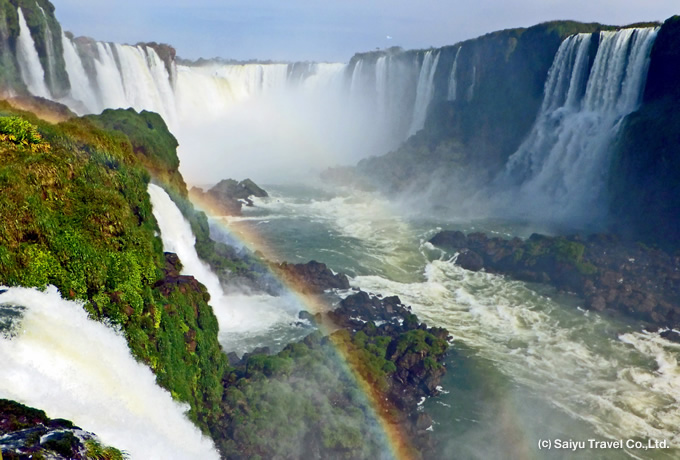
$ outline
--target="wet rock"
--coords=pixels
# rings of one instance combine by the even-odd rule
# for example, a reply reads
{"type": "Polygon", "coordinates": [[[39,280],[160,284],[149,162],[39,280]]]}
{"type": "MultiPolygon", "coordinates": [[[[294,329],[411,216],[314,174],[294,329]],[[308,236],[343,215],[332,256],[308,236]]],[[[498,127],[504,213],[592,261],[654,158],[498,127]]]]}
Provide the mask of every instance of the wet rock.
{"type": "Polygon", "coordinates": [[[484,265],[484,260],[480,255],[473,251],[468,249],[465,249],[461,251],[456,260],[456,264],[467,270],[474,271],[479,271],[483,269],[484,265]]]}
{"type": "Polygon", "coordinates": [[[50,419],[43,411],[32,408],[13,401],[0,399],[0,444],[2,451],[0,458],[13,459],[48,458],[54,460],[83,460],[87,458],[85,443],[89,441],[99,442],[94,434],[84,431],[68,420],[60,419],[50,419]]]}
{"type": "Polygon", "coordinates": [[[289,283],[294,285],[297,289],[304,293],[319,294],[329,289],[349,289],[349,282],[347,276],[343,274],[334,274],[325,264],[314,261],[311,261],[305,264],[290,264],[286,262],[271,265],[274,270],[289,283]]]}
{"type": "Polygon", "coordinates": [[[443,231],[433,237],[431,243],[461,254],[455,262],[464,268],[475,271],[483,269],[490,272],[501,273],[522,281],[549,283],[561,290],[575,294],[583,298],[587,307],[597,311],[612,310],[665,327],[675,328],[680,327],[680,313],[674,312],[674,305],[680,304],[680,259],[663,251],[632,242],[623,241],[614,235],[596,234],[584,239],[577,235],[552,237],[533,233],[527,240],[490,238],[481,233],[473,233],[466,236],[457,231],[443,231]]]}

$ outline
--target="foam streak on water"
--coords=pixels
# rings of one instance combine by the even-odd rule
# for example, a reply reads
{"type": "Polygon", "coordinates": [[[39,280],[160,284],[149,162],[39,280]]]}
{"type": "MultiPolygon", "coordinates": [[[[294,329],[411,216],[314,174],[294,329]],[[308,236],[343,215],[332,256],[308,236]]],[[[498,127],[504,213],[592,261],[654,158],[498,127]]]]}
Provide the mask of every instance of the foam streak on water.
{"type": "Polygon", "coordinates": [[[106,325],[90,320],[80,304],[62,299],[54,286],[44,292],[25,288],[11,288],[0,295],[0,305],[15,305],[25,307],[19,330],[14,338],[0,338],[0,397],[11,399],[45,410],[49,417],[63,417],[89,431],[95,432],[105,443],[127,451],[133,460],[198,458],[205,459],[219,459],[211,441],[203,436],[184,414],[188,407],[174,401],[168,392],[156,384],[154,374],[145,366],[135,361],[130,353],[124,338],[106,325]]]}

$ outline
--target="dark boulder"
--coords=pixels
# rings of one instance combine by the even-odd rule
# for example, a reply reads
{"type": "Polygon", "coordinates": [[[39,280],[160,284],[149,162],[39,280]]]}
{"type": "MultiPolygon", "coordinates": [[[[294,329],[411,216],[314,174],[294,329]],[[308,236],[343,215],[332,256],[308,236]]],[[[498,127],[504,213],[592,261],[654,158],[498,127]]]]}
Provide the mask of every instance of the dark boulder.
{"type": "Polygon", "coordinates": [[[347,276],[343,274],[334,274],[325,264],[313,261],[303,264],[290,264],[286,262],[271,265],[272,269],[278,273],[286,282],[291,283],[302,292],[307,293],[319,294],[329,289],[349,289],[350,285],[347,276]]]}

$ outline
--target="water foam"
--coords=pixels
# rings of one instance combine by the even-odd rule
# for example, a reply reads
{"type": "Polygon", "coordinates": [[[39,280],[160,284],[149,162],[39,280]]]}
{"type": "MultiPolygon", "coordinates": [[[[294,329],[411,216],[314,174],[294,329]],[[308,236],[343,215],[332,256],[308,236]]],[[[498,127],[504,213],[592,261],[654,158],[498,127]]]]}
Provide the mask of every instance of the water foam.
{"type": "Polygon", "coordinates": [[[508,377],[539,392],[542,397],[576,419],[591,423],[600,435],[614,439],[638,436],[653,439],[666,439],[675,446],[680,440],[676,429],[680,415],[680,373],[677,367],[678,346],[654,334],[628,333],[618,337],[614,331],[624,327],[594,314],[589,314],[560,304],[527,288],[523,283],[508,281],[496,275],[466,271],[447,260],[435,260],[426,266],[426,281],[422,283],[399,283],[375,276],[356,277],[351,284],[368,291],[399,295],[403,302],[413,306],[415,312],[426,322],[446,327],[456,339],[475,350],[481,358],[489,360],[508,377]]]}

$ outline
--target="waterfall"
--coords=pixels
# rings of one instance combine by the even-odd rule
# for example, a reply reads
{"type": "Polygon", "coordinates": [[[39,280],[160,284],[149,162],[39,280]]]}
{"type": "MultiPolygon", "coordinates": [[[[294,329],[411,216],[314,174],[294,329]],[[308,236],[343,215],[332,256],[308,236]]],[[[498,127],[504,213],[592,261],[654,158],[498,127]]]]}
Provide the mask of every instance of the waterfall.
{"type": "Polygon", "coordinates": [[[17,42],[17,59],[22,77],[29,91],[33,94],[41,97],[50,98],[51,96],[45,81],[45,73],[41,63],[32,37],[21,8],[18,11],[19,29],[20,33],[17,42]]]}
{"type": "Polygon", "coordinates": [[[62,41],[64,53],[65,68],[68,76],[71,90],[70,98],[64,102],[71,107],[71,109],[82,115],[88,112],[97,112],[103,109],[98,99],[96,92],[93,88],[90,79],[87,74],[81,58],[74,43],[62,31],[62,41]]]}
{"type": "Polygon", "coordinates": [[[388,67],[390,58],[387,56],[380,56],[376,63],[376,70],[375,74],[376,82],[377,111],[379,119],[384,120],[388,113],[387,107],[388,101],[388,95],[387,91],[388,81],[388,67]]]}
{"type": "Polygon", "coordinates": [[[466,99],[469,103],[474,98],[477,69],[476,65],[473,65],[472,70],[470,84],[467,91],[466,95],[466,99]]]}
{"type": "Polygon", "coordinates": [[[56,67],[55,52],[52,33],[49,24],[47,16],[43,8],[38,5],[38,7],[44,19],[44,36],[46,51],[47,68],[46,71],[46,82],[54,92],[57,87],[57,80],[56,67]]]}
{"type": "Polygon", "coordinates": [[[102,107],[113,108],[126,108],[130,106],[127,100],[123,84],[123,79],[117,64],[110,44],[98,42],[96,45],[98,53],[98,59],[95,59],[96,76],[102,107]]]}
{"type": "Polygon", "coordinates": [[[453,62],[449,80],[448,93],[447,101],[455,101],[457,93],[457,82],[456,77],[458,62],[458,58],[460,54],[462,47],[462,45],[458,47],[453,62]]]}
{"type": "Polygon", "coordinates": [[[416,91],[416,98],[413,111],[413,116],[411,126],[409,130],[409,135],[412,135],[424,127],[428,108],[433,96],[434,92],[433,80],[439,58],[439,53],[434,54],[434,51],[426,51],[420,70],[416,91]]]}
{"type": "Polygon", "coordinates": [[[501,181],[518,183],[518,191],[513,197],[513,208],[528,217],[545,217],[546,210],[550,210],[551,218],[556,221],[574,221],[586,222],[601,216],[606,203],[605,187],[609,162],[610,147],[622,118],[636,109],[640,104],[648,67],[650,52],[658,29],[640,28],[599,32],[597,50],[591,69],[587,69],[592,38],[590,34],[579,34],[564,40],[557,53],[546,82],[542,107],[530,135],[509,160],[501,181]]]}
{"type": "Polygon", "coordinates": [[[219,456],[212,443],[185,416],[186,406],[173,400],[169,393],[158,386],[154,375],[149,368],[137,362],[131,355],[124,336],[103,324],[89,319],[81,304],[61,298],[56,288],[48,287],[44,292],[26,288],[9,288],[0,292],[0,306],[22,316],[12,337],[0,335],[0,396],[42,409],[51,417],[65,417],[86,430],[96,433],[103,442],[128,452],[132,460],[145,459],[173,459],[196,458],[217,460],[219,456]]]}
{"type": "Polygon", "coordinates": [[[303,308],[296,299],[289,297],[272,296],[265,294],[250,294],[237,291],[225,293],[216,274],[199,259],[194,246],[195,239],[190,226],[168,194],[159,186],[150,183],[148,190],[153,208],[153,213],[160,227],[164,251],[176,253],[183,265],[182,274],[193,276],[207,288],[211,298],[210,302],[219,324],[219,340],[225,350],[242,352],[251,351],[253,347],[240,341],[245,336],[251,337],[260,334],[264,337],[279,326],[292,324],[298,320],[297,313],[303,308]]]}
{"type": "Polygon", "coordinates": [[[148,191],[153,208],[153,213],[160,227],[164,251],[176,253],[183,264],[182,274],[193,276],[207,288],[212,300],[218,302],[224,295],[218,277],[211,271],[209,267],[200,260],[195,249],[195,237],[192,232],[190,225],[167,193],[160,187],[154,184],[149,184],[148,191]]]}

